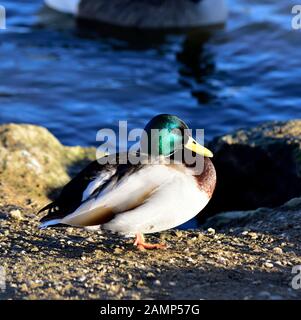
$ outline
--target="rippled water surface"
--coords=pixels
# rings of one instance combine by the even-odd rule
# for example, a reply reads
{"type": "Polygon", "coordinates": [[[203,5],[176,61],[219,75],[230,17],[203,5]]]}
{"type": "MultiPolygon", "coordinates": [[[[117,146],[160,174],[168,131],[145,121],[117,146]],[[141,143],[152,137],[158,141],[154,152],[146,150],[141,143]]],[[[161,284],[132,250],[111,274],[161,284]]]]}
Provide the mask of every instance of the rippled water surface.
{"type": "Polygon", "coordinates": [[[197,31],[186,33],[134,33],[130,31],[99,27],[75,22],[70,17],[45,10],[41,1],[0,0],[7,10],[7,29],[0,32],[0,122],[27,122],[46,126],[66,145],[95,145],[95,135],[97,130],[103,127],[116,127],[119,120],[129,120],[129,128],[141,127],[153,115],[159,113],[173,113],[179,115],[193,128],[206,128],[206,140],[237,128],[249,126],[268,120],[282,120],[300,117],[301,97],[300,79],[301,71],[301,31],[291,31],[291,8],[295,1],[281,0],[229,0],[230,19],[224,28],[204,33],[197,31]]]}

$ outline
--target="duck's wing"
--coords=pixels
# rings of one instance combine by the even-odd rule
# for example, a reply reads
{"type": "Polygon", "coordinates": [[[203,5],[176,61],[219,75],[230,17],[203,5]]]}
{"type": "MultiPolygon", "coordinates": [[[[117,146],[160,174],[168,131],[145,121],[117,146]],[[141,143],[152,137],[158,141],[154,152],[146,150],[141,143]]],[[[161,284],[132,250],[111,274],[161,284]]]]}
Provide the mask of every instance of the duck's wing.
{"type": "Polygon", "coordinates": [[[39,214],[47,210],[49,214],[42,218],[40,222],[45,222],[56,219],[60,219],[74,211],[83,203],[93,196],[102,189],[115,174],[118,166],[109,162],[102,164],[98,161],[93,161],[76,176],[66,185],[65,185],[57,199],[40,210],[39,214]]]}
{"type": "Polygon", "coordinates": [[[150,164],[144,162],[134,165],[130,163],[120,163],[120,160],[116,166],[106,165],[102,166],[100,171],[98,165],[94,163],[90,166],[96,165],[96,169],[100,182],[95,179],[88,184],[85,182],[85,189],[81,186],[79,192],[75,195],[71,190],[77,189],[77,185],[83,185],[83,176],[91,180],[90,172],[95,172],[88,167],[89,170],[81,173],[71,183],[71,185],[65,187],[60,197],[52,206],[54,211],[49,213],[42,221],[41,228],[59,224],[75,226],[98,226],[107,223],[113,219],[118,215],[139,207],[149,200],[160,186],[165,183],[166,179],[170,179],[170,172],[165,165],[150,164]]]}

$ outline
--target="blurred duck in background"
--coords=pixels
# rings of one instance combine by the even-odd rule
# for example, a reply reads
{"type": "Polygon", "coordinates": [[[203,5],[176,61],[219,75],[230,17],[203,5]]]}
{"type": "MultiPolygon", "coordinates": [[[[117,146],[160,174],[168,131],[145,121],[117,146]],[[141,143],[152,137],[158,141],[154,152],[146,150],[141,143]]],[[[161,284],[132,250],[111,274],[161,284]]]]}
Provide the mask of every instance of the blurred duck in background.
{"type": "Polygon", "coordinates": [[[227,18],[227,8],[225,0],[109,0],[45,0],[47,6],[62,13],[68,13],[80,18],[126,27],[157,29],[163,28],[185,28],[218,25],[225,23],[227,18]]]}

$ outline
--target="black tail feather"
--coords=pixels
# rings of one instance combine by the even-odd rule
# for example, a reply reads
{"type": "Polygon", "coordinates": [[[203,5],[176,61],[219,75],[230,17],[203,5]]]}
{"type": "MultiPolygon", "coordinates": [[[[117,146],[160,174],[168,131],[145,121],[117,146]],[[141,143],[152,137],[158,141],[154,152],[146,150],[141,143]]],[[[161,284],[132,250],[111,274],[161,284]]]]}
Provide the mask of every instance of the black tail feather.
{"type": "Polygon", "coordinates": [[[40,210],[38,211],[38,215],[39,214],[47,210],[51,210],[53,207],[53,203],[51,203],[47,205],[40,210]]]}

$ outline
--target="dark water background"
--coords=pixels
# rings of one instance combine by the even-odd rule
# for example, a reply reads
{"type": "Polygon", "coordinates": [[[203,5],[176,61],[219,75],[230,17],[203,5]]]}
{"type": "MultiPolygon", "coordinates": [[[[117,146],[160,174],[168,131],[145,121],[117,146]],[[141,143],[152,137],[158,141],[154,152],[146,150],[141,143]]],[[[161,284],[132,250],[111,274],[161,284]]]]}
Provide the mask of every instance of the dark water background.
{"type": "Polygon", "coordinates": [[[149,118],[158,113],[173,113],[179,115],[193,128],[206,128],[206,140],[240,127],[251,126],[267,120],[283,120],[300,117],[301,97],[300,77],[301,73],[301,31],[291,31],[291,9],[295,1],[281,0],[229,0],[230,17],[225,28],[203,33],[195,31],[188,33],[134,33],[129,31],[104,28],[76,24],[72,18],[43,9],[43,0],[0,0],[7,10],[7,30],[0,30],[0,123],[13,122],[26,122],[46,126],[66,145],[96,145],[95,136],[97,130],[104,127],[115,128],[120,120],[129,120],[129,128],[143,127],[149,118]]]}

